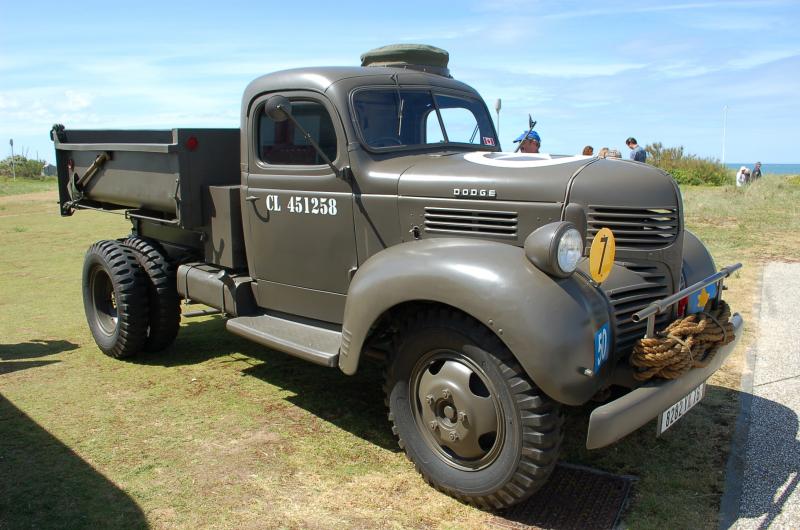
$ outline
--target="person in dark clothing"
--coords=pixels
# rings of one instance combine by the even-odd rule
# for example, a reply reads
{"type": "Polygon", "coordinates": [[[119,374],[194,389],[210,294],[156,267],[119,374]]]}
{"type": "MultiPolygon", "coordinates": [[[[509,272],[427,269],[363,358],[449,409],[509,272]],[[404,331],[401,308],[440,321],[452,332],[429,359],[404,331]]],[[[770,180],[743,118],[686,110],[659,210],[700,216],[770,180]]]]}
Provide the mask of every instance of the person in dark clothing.
{"type": "Polygon", "coordinates": [[[637,141],[634,137],[630,137],[626,140],[626,144],[631,150],[630,159],[639,162],[646,162],[646,151],[642,147],[638,145],[637,141]]]}
{"type": "Polygon", "coordinates": [[[757,180],[762,177],[761,165],[760,161],[755,164],[750,176],[750,180],[751,182],[757,180]]]}

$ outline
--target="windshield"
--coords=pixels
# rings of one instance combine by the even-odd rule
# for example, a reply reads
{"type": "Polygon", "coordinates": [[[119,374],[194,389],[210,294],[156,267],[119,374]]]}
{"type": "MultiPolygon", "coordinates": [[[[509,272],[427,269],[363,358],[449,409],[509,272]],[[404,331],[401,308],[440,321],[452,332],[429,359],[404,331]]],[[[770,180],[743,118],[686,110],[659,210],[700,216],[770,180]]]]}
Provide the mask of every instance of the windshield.
{"type": "Polygon", "coordinates": [[[361,90],[353,95],[353,105],[363,141],[370,147],[379,148],[425,146],[446,144],[471,145],[495,149],[498,144],[491,120],[485,107],[479,99],[433,92],[427,89],[401,89],[397,87],[361,90]]]}

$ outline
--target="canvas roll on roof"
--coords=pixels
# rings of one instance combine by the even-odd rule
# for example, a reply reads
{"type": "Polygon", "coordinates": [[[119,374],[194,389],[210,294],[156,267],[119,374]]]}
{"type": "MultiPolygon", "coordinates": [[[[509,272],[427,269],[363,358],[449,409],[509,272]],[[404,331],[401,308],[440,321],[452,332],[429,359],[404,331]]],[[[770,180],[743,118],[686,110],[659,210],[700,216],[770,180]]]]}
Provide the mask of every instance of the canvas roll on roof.
{"type": "Polygon", "coordinates": [[[446,50],[434,46],[419,44],[394,44],[373,49],[361,55],[361,66],[380,66],[415,69],[450,77],[448,68],[449,54],[446,50]]]}

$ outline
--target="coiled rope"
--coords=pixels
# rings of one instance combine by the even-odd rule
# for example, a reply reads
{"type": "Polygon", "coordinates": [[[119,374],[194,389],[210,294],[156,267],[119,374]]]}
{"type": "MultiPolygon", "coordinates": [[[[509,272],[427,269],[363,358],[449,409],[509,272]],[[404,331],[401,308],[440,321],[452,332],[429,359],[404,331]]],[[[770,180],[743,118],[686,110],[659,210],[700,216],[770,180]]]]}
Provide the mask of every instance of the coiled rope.
{"type": "Polygon", "coordinates": [[[656,377],[674,380],[694,368],[699,368],[707,366],[718,349],[734,340],[734,328],[730,320],[731,312],[727,303],[721,300],[716,308],[709,308],[710,302],[704,311],[674,321],[664,330],[658,333],[656,337],[640,339],[635,345],[629,362],[635,367],[634,378],[643,381],[656,377]]]}

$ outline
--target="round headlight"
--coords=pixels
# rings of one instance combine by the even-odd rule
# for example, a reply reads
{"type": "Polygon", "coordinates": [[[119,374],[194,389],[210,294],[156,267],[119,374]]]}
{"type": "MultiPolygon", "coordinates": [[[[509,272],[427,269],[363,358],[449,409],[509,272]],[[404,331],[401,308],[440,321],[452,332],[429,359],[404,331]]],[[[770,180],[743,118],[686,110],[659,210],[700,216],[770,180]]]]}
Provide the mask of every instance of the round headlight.
{"type": "Polygon", "coordinates": [[[583,239],[580,232],[573,223],[566,221],[559,221],[550,223],[540,227],[532,232],[526,239],[524,245],[525,253],[529,261],[542,271],[559,278],[566,278],[574,272],[583,254],[583,239]]]}
{"type": "Polygon", "coordinates": [[[569,228],[562,234],[557,246],[557,257],[558,267],[565,273],[571,273],[576,269],[577,265],[583,254],[583,240],[579,231],[574,228],[569,228]]]}

